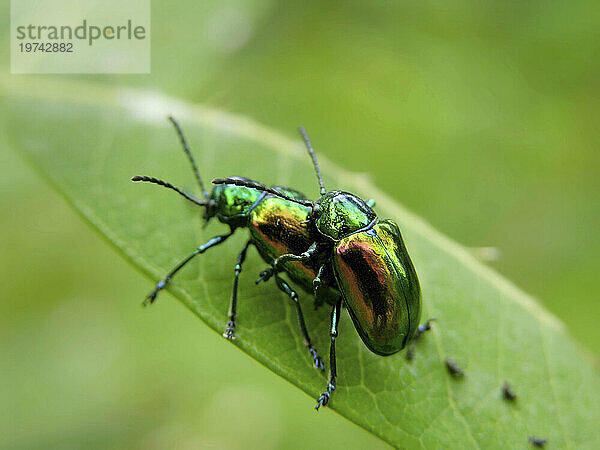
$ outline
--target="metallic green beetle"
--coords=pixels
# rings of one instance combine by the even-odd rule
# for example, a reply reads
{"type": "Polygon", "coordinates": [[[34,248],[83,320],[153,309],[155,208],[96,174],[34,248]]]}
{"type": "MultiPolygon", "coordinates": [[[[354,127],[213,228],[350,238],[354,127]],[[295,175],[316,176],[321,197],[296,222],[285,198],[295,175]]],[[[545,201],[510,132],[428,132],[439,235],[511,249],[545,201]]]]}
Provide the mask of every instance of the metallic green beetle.
{"type": "Polygon", "coordinates": [[[329,380],[326,389],[318,399],[316,409],[328,403],[335,388],[337,376],[335,346],[342,305],[346,307],[363,342],[374,353],[385,356],[398,352],[430,328],[430,321],[420,326],[421,296],[419,281],[396,224],[389,220],[380,221],[372,208],[373,202],[366,202],[352,194],[340,191],[326,191],[313,148],[303,128],[299,129],[312,159],[320,185],[321,197],[313,203],[298,191],[284,186],[269,187],[241,176],[213,180],[215,186],[209,196],[202,182],[196,165],[180,127],[174,119],[170,117],[193,169],[205,199],[199,199],[162,180],[145,176],[136,176],[131,180],[151,182],[174,190],[187,199],[205,208],[204,217],[207,221],[214,217],[231,228],[229,233],[214,237],[183,260],[160,281],[145,300],[144,305],[153,303],[160,291],[166,287],[176,273],[195,256],[225,241],[238,228],[249,228],[249,239],[237,259],[227,325],[223,337],[235,340],[238,281],[248,248],[253,244],[270,267],[261,273],[257,283],[273,277],[279,289],[288,295],[295,305],[304,342],[310,353],[316,368],[324,370],[323,361],[312,344],[304,320],[297,294],[281,276],[282,271],[305,290],[314,294],[316,306],[325,302],[333,306],[332,314],[329,380]]]}

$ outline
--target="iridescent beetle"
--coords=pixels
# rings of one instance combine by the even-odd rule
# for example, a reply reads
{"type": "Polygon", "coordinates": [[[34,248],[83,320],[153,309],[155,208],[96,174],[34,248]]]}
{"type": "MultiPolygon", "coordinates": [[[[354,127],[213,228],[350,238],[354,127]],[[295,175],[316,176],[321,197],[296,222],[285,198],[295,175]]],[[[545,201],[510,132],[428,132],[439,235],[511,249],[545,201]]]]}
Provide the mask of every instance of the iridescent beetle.
{"type": "Polygon", "coordinates": [[[270,267],[261,273],[257,283],[274,278],[276,285],[294,302],[304,342],[310,353],[316,368],[324,370],[323,361],[311,343],[297,294],[281,276],[282,272],[308,292],[313,293],[316,306],[325,303],[332,305],[329,381],[325,390],[318,399],[316,408],[327,405],[336,386],[337,371],[336,367],[335,344],[342,305],[346,307],[363,342],[374,353],[385,356],[398,352],[430,328],[430,320],[420,326],[421,293],[418,279],[397,225],[392,220],[380,220],[372,208],[374,201],[366,202],[354,195],[343,191],[326,191],[313,148],[303,128],[299,128],[313,163],[319,181],[321,197],[313,203],[298,191],[284,186],[270,187],[246,178],[234,177],[213,180],[215,186],[209,196],[204,186],[186,140],[178,123],[170,116],[204,197],[199,199],[162,180],[145,176],[135,176],[131,180],[150,182],[172,189],[190,201],[205,208],[203,217],[207,221],[214,217],[231,228],[228,233],[214,237],[197,248],[166,275],[144,301],[144,306],[153,303],[160,291],[166,287],[176,273],[197,255],[223,242],[239,228],[249,228],[249,239],[237,257],[227,325],[223,337],[235,340],[238,280],[249,247],[253,245],[270,267]]]}

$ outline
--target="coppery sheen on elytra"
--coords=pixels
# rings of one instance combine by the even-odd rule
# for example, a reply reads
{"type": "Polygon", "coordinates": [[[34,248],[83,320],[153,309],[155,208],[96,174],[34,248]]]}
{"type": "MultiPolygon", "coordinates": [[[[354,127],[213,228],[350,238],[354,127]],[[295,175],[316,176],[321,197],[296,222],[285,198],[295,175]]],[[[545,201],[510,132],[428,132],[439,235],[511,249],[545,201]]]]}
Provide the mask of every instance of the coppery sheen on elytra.
{"type": "Polygon", "coordinates": [[[416,331],[420,317],[420,287],[415,270],[408,256],[398,228],[394,222],[384,220],[365,231],[353,234],[342,239],[336,246],[333,264],[338,284],[343,293],[350,314],[363,341],[371,351],[381,355],[389,355],[401,350],[416,331]]]}

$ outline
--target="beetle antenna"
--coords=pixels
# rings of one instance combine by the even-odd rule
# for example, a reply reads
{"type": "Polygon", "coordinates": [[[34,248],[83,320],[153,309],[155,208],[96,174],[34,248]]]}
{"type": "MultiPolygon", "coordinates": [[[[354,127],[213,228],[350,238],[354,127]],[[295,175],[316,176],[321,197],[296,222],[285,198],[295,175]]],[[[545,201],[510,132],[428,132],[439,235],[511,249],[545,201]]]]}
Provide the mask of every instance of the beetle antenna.
{"type": "Polygon", "coordinates": [[[320,186],[320,195],[325,195],[326,191],[321,173],[320,168],[317,161],[315,152],[311,142],[308,136],[304,127],[300,126],[298,129],[303,139],[313,163],[320,186]]]}
{"type": "Polygon", "coordinates": [[[232,184],[238,186],[246,187],[269,193],[270,194],[289,201],[300,204],[304,206],[310,207],[314,209],[314,203],[310,201],[297,199],[288,196],[272,188],[268,187],[256,182],[249,180],[243,180],[235,178],[222,178],[220,179],[215,179],[211,182],[216,185],[223,184],[232,184]]]}
{"type": "Polygon", "coordinates": [[[209,196],[205,188],[201,178],[199,174],[199,171],[186,139],[180,126],[173,116],[168,116],[169,121],[173,124],[178,135],[184,151],[186,154],[190,162],[195,175],[195,177],[200,187],[203,194],[204,198],[208,200],[209,196]]]}
{"type": "Polygon", "coordinates": [[[207,201],[200,200],[187,193],[183,191],[171,184],[167,182],[153,177],[143,176],[135,176],[131,178],[131,181],[137,182],[140,181],[153,183],[173,190],[178,193],[184,197],[188,200],[200,206],[208,206],[211,201],[205,200],[207,201]]]}

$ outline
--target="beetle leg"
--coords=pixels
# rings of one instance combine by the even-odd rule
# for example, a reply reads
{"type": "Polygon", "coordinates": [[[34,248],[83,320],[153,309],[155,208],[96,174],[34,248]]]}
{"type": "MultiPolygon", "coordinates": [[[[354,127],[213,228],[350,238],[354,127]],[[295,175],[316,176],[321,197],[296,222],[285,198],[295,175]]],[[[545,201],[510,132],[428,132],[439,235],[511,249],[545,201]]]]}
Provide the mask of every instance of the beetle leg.
{"type": "Polygon", "coordinates": [[[374,199],[370,199],[366,202],[369,207],[372,208],[376,205],[376,201],[374,199]]]}
{"type": "Polygon", "coordinates": [[[287,262],[293,261],[300,262],[306,261],[308,260],[318,253],[319,247],[315,241],[307,250],[299,255],[292,254],[290,253],[282,255],[275,259],[272,264],[274,272],[279,272],[281,266],[287,262]]]}
{"type": "Polygon", "coordinates": [[[429,318],[424,324],[420,324],[408,347],[406,355],[406,359],[410,361],[414,358],[415,353],[416,345],[422,334],[431,329],[431,322],[436,321],[436,318],[429,318]]]}
{"type": "Polygon", "coordinates": [[[298,255],[290,253],[282,255],[275,259],[271,262],[272,267],[265,270],[259,274],[259,278],[255,281],[256,285],[262,281],[266,281],[274,274],[281,271],[281,266],[287,262],[293,261],[300,262],[307,261],[318,253],[320,249],[317,242],[314,242],[306,251],[298,255]]]}
{"type": "Polygon", "coordinates": [[[342,302],[341,298],[336,304],[332,311],[332,323],[330,333],[331,338],[330,351],[330,359],[329,380],[326,389],[318,399],[315,408],[317,411],[322,406],[326,406],[330,400],[332,395],[336,388],[337,369],[336,364],[335,341],[338,335],[338,328],[341,311],[342,302]]]}
{"type": "Polygon", "coordinates": [[[242,270],[242,265],[246,259],[247,250],[252,241],[248,241],[238,256],[236,265],[234,271],[235,273],[231,298],[228,314],[229,321],[227,323],[225,332],[223,333],[223,337],[230,340],[235,340],[235,331],[236,323],[235,321],[237,309],[237,297],[239,276],[242,270]]]}
{"type": "Polygon", "coordinates": [[[271,268],[266,269],[259,274],[259,278],[255,280],[255,284],[259,284],[262,280],[263,281],[265,282],[269,280],[272,275],[273,275],[274,271],[273,267],[269,267],[271,268]]]}
{"type": "Polygon", "coordinates": [[[325,268],[325,264],[324,264],[322,265],[321,265],[316,276],[313,280],[312,285],[313,283],[313,294],[316,298],[319,289],[321,285],[321,277],[325,268]]]}
{"type": "Polygon", "coordinates": [[[324,363],[314,347],[312,345],[306,326],[297,293],[288,285],[289,284],[276,274],[275,275],[275,280],[279,289],[286,293],[295,304],[299,323],[302,334],[304,344],[308,349],[313,359],[314,367],[324,372],[324,363]]]}
{"type": "Polygon", "coordinates": [[[190,261],[196,256],[203,253],[210,248],[220,244],[233,234],[234,230],[232,229],[230,233],[214,237],[204,244],[200,246],[192,253],[183,260],[173,269],[167,274],[165,278],[157,283],[155,288],[146,298],[143,303],[143,306],[148,306],[154,302],[159,292],[169,284],[175,274],[190,261]]]}
{"type": "Polygon", "coordinates": [[[321,265],[316,276],[313,280],[313,295],[315,298],[315,310],[320,306],[323,304],[323,300],[318,296],[319,289],[321,285],[321,277],[325,268],[325,264],[321,265]]]}

